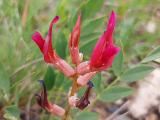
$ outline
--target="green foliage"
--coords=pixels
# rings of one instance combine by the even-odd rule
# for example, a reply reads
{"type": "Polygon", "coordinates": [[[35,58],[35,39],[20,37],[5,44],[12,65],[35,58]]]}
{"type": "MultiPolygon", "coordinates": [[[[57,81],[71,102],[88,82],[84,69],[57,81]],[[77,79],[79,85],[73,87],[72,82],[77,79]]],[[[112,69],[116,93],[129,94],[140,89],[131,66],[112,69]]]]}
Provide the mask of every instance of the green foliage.
{"type": "Polygon", "coordinates": [[[158,47],[158,48],[154,50],[149,54],[142,60],[142,63],[149,62],[157,59],[160,58],[160,47],[158,47]]]}
{"type": "Polygon", "coordinates": [[[11,105],[13,106],[7,106],[5,109],[5,113],[4,117],[8,120],[19,120],[20,112],[19,108],[15,105],[11,105]]]}
{"type": "MultiPolygon", "coordinates": [[[[87,22],[83,24],[82,29],[81,36],[83,36],[93,33],[95,31],[97,31],[100,26],[101,26],[104,20],[104,17],[99,17],[101,18],[98,18],[88,21],[87,22]],[[95,29],[96,27],[97,29],[95,29]]],[[[83,40],[83,39],[82,38],[82,40],[83,40]]]]}
{"type": "Polygon", "coordinates": [[[44,77],[44,81],[46,85],[47,90],[51,90],[54,85],[55,81],[56,75],[53,69],[52,67],[51,69],[50,65],[47,69],[46,73],[44,77]]]}
{"type": "Polygon", "coordinates": [[[115,57],[112,68],[113,68],[114,73],[116,76],[120,76],[122,72],[123,68],[123,55],[121,50],[118,55],[115,57]]]}
{"type": "Polygon", "coordinates": [[[98,12],[103,4],[104,2],[104,0],[99,0],[95,2],[94,0],[86,0],[88,1],[84,3],[81,8],[82,14],[84,19],[85,19],[96,14],[96,12],[98,12]]]}
{"type": "MultiPolygon", "coordinates": [[[[62,0],[58,1],[54,0],[49,1],[47,0],[30,0],[27,14],[25,27],[22,26],[22,15],[24,11],[25,4],[25,0],[0,0],[0,38],[1,42],[0,53],[0,90],[3,94],[0,93],[0,99],[6,102],[1,101],[4,107],[5,119],[19,119],[21,109],[16,104],[22,102],[25,106],[29,104],[28,102],[29,96],[35,94],[39,89],[38,84],[36,84],[39,79],[44,78],[47,88],[49,91],[49,98],[54,96],[55,102],[59,102],[62,107],[67,101],[67,99],[60,99],[66,97],[71,85],[72,81],[67,78],[61,73],[50,67],[48,67],[46,63],[39,60],[42,56],[39,50],[30,38],[33,32],[37,30],[41,32],[44,38],[46,36],[49,23],[55,15],[60,15],[60,20],[53,31],[53,45],[58,55],[64,59],[69,63],[71,63],[68,50],[68,42],[70,34],[75,24],[78,14],[82,14],[82,20],[80,42],[80,52],[82,52],[84,56],[84,60],[89,60],[93,49],[97,41],[102,34],[106,27],[107,21],[111,11],[114,10],[117,14],[117,21],[115,31],[113,38],[117,46],[121,47],[121,52],[116,56],[111,69],[98,74],[92,79],[94,86],[93,90],[100,99],[107,102],[112,102],[130,95],[134,92],[130,87],[120,86],[121,83],[125,84],[126,86],[132,82],[142,79],[156,68],[150,62],[160,58],[160,49],[159,45],[160,31],[158,19],[159,17],[156,11],[159,7],[158,0],[152,1],[148,1],[144,0],[140,1],[136,0],[116,1],[108,0],[107,2],[104,0],[62,0]],[[155,32],[151,33],[146,29],[150,20],[156,25],[155,32]],[[109,86],[107,81],[111,75],[112,78],[116,77],[119,81],[114,84],[114,86],[109,86]],[[154,10],[150,9],[154,6],[154,10]],[[57,95],[56,93],[60,94],[61,96],[57,95]],[[22,98],[25,101],[21,101],[22,98]]],[[[78,120],[97,120],[99,116],[95,113],[85,111],[80,113],[79,111],[72,116],[78,120]]],[[[40,113],[41,119],[51,120],[56,119],[53,115],[51,118],[48,114],[40,113]]],[[[78,92],[81,97],[86,88],[84,87],[78,92]]],[[[31,101],[31,107],[35,105],[35,101],[31,101]]]]}
{"type": "Polygon", "coordinates": [[[55,42],[55,46],[57,54],[62,58],[65,59],[66,55],[66,47],[68,47],[67,42],[67,40],[65,36],[62,32],[59,32],[57,38],[55,42]]]}
{"type": "Polygon", "coordinates": [[[94,84],[94,88],[98,95],[99,92],[101,92],[102,88],[102,77],[101,73],[99,73],[92,79],[94,80],[92,80],[94,84]]]}
{"type": "Polygon", "coordinates": [[[0,88],[4,93],[8,93],[10,88],[10,80],[8,76],[8,74],[4,68],[4,67],[1,63],[0,65],[0,69],[1,67],[0,72],[0,88]]]}
{"type": "Polygon", "coordinates": [[[93,112],[84,112],[86,111],[82,112],[81,113],[77,115],[75,119],[78,120],[97,120],[98,118],[98,114],[93,112]]]}
{"type": "Polygon", "coordinates": [[[126,82],[132,82],[142,79],[147,75],[154,70],[154,67],[145,65],[141,65],[137,66],[128,70],[122,75],[120,79],[126,82]]]}
{"type": "Polygon", "coordinates": [[[132,88],[128,87],[116,86],[112,86],[112,87],[104,89],[102,93],[100,95],[100,99],[104,101],[110,102],[114,102],[115,101],[123,98],[128,96],[132,94],[133,92],[132,88]]]}

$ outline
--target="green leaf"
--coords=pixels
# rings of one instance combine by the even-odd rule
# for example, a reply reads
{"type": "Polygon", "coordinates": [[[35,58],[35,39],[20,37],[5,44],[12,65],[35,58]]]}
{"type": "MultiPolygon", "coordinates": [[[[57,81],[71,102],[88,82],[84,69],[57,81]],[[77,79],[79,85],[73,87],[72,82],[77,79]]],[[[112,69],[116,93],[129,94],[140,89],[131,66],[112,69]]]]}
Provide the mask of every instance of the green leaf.
{"type": "Polygon", "coordinates": [[[123,55],[121,50],[118,55],[115,57],[112,67],[115,74],[117,76],[121,75],[122,71],[123,63],[123,55]]]}
{"type": "Polygon", "coordinates": [[[98,39],[101,33],[99,32],[94,32],[84,35],[83,34],[80,38],[80,42],[83,42],[81,43],[88,41],[92,39],[98,39]]]}
{"type": "Polygon", "coordinates": [[[43,1],[35,0],[31,0],[29,4],[29,10],[27,19],[29,20],[35,15],[37,15],[38,11],[43,8],[46,6],[43,6],[47,3],[46,2],[45,0],[43,1]]]}
{"type": "Polygon", "coordinates": [[[55,46],[57,54],[62,58],[64,59],[66,56],[66,51],[65,53],[67,45],[67,41],[65,35],[60,31],[56,40],[56,46],[55,46]]]}
{"type": "Polygon", "coordinates": [[[47,90],[53,89],[51,88],[54,86],[55,80],[56,76],[55,78],[56,75],[53,69],[52,67],[51,69],[50,65],[47,69],[47,71],[44,77],[44,81],[46,85],[47,90]]]}
{"type": "Polygon", "coordinates": [[[18,120],[20,115],[20,111],[18,107],[15,105],[11,105],[13,106],[9,106],[5,108],[5,112],[4,117],[8,120],[18,120]]]}
{"type": "Polygon", "coordinates": [[[85,19],[92,16],[93,15],[97,14],[95,13],[98,12],[100,10],[104,2],[104,0],[95,0],[97,1],[93,0],[89,0],[81,6],[83,18],[85,19]]]}
{"type": "Polygon", "coordinates": [[[90,56],[91,52],[92,52],[93,48],[94,47],[96,43],[98,38],[94,38],[96,39],[92,39],[84,42],[83,43],[82,45],[81,43],[80,50],[84,55],[86,55],[90,56]]]}
{"type": "Polygon", "coordinates": [[[82,36],[83,36],[90,33],[94,33],[92,32],[95,31],[103,24],[104,18],[105,17],[99,17],[101,18],[97,18],[89,21],[84,24],[82,28],[82,34],[81,32],[82,36]]]}
{"type": "Polygon", "coordinates": [[[122,80],[128,82],[132,82],[142,79],[147,75],[154,70],[154,67],[145,65],[141,65],[137,66],[126,71],[120,78],[122,80]]]}
{"type": "Polygon", "coordinates": [[[81,112],[82,113],[78,114],[78,117],[77,115],[75,120],[98,120],[98,114],[93,112],[81,112]]]}
{"type": "Polygon", "coordinates": [[[160,47],[158,47],[158,48],[154,50],[149,54],[148,53],[147,57],[145,57],[142,61],[142,63],[144,63],[152,61],[157,59],[160,58],[160,47]]]}
{"type": "Polygon", "coordinates": [[[9,92],[10,86],[10,82],[8,73],[6,72],[2,64],[0,62],[0,69],[1,67],[0,72],[0,89],[4,91],[5,93],[8,92],[9,92]]]}
{"type": "Polygon", "coordinates": [[[100,99],[104,101],[111,102],[113,102],[119,99],[121,99],[128,96],[132,94],[133,92],[132,88],[128,87],[116,86],[112,86],[111,88],[107,89],[107,88],[103,90],[103,91],[100,95],[100,99]]]}
{"type": "Polygon", "coordinates": [[[95,76],[94,76],[92,81],[94,85],[94,88],[98,94],[100,92],[102,87],[101,88],[102,83],[101,85],[102,78],[101,77],[101,73],[99,73],[95,76]]]}
{"type": "Polygon", "coordinates": [[[56,76],[55,87],[58,88],[64,83],[64,78],[65,80],[64,75],[63,73],[58,73],[56,76]]]}

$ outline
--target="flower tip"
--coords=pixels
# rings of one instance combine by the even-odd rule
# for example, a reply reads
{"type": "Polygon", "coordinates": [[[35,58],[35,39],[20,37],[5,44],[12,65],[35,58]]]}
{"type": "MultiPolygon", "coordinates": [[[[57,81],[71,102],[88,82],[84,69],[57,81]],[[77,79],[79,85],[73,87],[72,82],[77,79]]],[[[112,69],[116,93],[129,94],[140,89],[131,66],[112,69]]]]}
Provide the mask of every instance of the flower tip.
{"type": "Polygon", "coordinates": [[[46,86],[44,80],[38,80],[38,81],[42,86],[45,93],[46,94],[47,94],[46,91],[46,86]]]}
{"type": "Polygon", "coordinates": [[[110,15],[108,26],[109,28],[109,26],[113,26],[114,28],[116,21],[116,14],[113,10],[110,15]]]}
{"type": "Polygon", "coordinates": [[[60,17],[58,16],[56,16],[54,17],[52,22],[54,23],[58,22],[58,21],[60,17]]]}
{"type": "Polygon", "coordinates": [[[34,40],[39,36],[39,33],[37,31],[33,33],[31,37],[33,41],[34,40]]]}
{"type": "Polygon", "coordinates": [[[33,33],[31,37],[33,41],[35,41],[37,44],[41,41],[43,41],[43,39],[40,33],[36,31],[36,32],[33,33]]]}
{"type": "Polygon", "coordinates": [[[89,88],[95,87],[94,86],[93,82],[89,81],[87,84],[89,88]]]}
{"type": "Polygon", "coordinates": [[[80,23],[81,19],[81,14],[79,14],[78,16],[78,20],[80,23]]]}
{"type": "Polygon", "coordinates": [[[45,86],[44,80],[38,80],[39,83],[43,86],[45,86]]]}
{"type": "Polygon", "coordinates": [[[114,10],[112,10],[111,15],[115,17],[116,17],[116,14],[114,10]]]}
{"type": "Polygon", "coordinates": [[[43,50],[44,42],[44,40],[40,33],[36,31],[32,36],[33,37],[31,37],[33,41],[37,44],[41,51],[43,50]]]}
{"type": "Polygon", "coordinates": [[[112,10],[110,17],[111,20],[115,22],[116,17],[116,13],[112,10]]]}

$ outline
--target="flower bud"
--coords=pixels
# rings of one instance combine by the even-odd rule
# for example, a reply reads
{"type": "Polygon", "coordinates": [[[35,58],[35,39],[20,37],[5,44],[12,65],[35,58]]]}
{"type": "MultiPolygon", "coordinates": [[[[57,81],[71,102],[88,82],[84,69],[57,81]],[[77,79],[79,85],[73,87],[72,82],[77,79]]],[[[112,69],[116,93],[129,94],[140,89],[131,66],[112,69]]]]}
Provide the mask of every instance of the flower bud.
{"type": "Polygon", "coordinates": [[[65,110],[59,106],[55,104],[52,104],[48,101],[46,88],[45,84],[43,80],[41,80],[39,81],[43,88],[43,89],[40,94],[35,94],[37,101],[38,105],[42,107],[42,108],[55,115],[59,116],[63,116],[65,114],[65,110]]]}
{"type": "Polygon", "coordinates": [[[76,105],[79,99],[75,96],[71,96],[70,98],[69,96],[69,105],[73,107],[76,107],[76,105]]]}
{"type": "Polygon", "coordinates": [[[82,75],[86,73],[90,72],[90,68],[89,61],[87,61],[80,63],[77,67],[77,73],[82,75]]]}
{"type": "Polygon", "coordinates": [[[89,98],[92,87],[93,89],[93,84],[90,80],[87,84],[87,89],[84,94],[77,103],[76,106],[77,107],[82,110],[88,106],[88,104],[90,104],[89,98]]]}
{"type": "Polygon", "coordinates": [[[77,79],[77,83],[82,86],[86,85],[89,81],[97,72],[91,72],[87,73],[83,75],[82,75],[77,79]]]}
{"type": "Polygon", "coordinates": [[[63,59],[59,59],[55,64],[54,62],[54,66],[58,69],[63,72],[65,76],[69,77],[75,74],[75,70],[64,60],[63,59]]]}

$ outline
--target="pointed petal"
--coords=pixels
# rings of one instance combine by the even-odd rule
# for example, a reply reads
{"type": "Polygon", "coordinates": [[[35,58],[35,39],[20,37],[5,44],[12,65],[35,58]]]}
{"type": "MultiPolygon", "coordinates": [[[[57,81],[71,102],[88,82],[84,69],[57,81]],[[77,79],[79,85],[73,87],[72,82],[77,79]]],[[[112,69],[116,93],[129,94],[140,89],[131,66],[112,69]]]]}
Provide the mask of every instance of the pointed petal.
{"type": "Polygon", "coordinates": [[[58,23],[59,18],[57,15],[52,21],[50,24],[50,25],[47,36],[46,37],[43,49],[44,56],[44,60],[47,62],[51,62],[51,59],[54,60],[55,54],[55,52],[52,47],[52,30],[53,26],[57,21],[58,23]]]}
{"type": "Polygon", "coordinates": [[[44,42],[45,42],[43,38],[39,32],[35,32],[32,36],[32,40],[37,44],[41,51],[42,53],[43,51],[44,42]]]}
{"type": "Polygon", "coordinates": [[[73,29],[73,32],[71,34],[71,38],[69,42],[69,46],[72,47],[78,47],[80,35],[80,31],[81,21],[81,15],[79,15],[77,19],[76,24],[73,29]]]}
{"type": "Polygon", "coordinates": [[[113,10],[112,12],[109,19],[108,24],[106,28],[106,40],[110,43],[114,42],[113,41],[112,37],[114,30],[116,22],[116,14],[113,10]]]}
{"type": "Polygon", "coordinates": [[[78,64],[80,63],[79,48],[78,49],[79,44],[80,34],[81,18],[81,15],[79,15],[77,19],[76,24],[74,27],[72,32],[71,35],[69,42],[69,46],[72,62],[72,63],[77,65],[78,64]]]}

